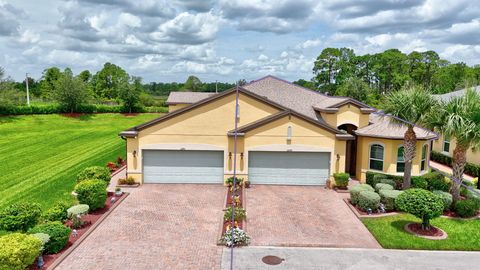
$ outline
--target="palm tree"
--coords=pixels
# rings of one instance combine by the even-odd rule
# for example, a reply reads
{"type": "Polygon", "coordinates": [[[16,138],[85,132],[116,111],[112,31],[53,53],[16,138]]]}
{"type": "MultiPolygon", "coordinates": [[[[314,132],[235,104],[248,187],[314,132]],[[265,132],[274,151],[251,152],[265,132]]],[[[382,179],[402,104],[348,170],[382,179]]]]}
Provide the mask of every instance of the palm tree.
{"type": "Polygon", "coordinates": [[[394,117],[389,117],[389,119],[392,123],[406,125],[407,129],[404,135],[404,157],[405,163],[403,183],[403,189],[409,188],[411,184],[411,176],[412,162],[415,156],[416,150],[417,137],[414,130],[414,126],[425,123],[426,115],[436,106],[437,102],[429,92],[419,86],[409,86],[409,87],[396,92],[392,92],[386,96],[384,107],[384,112],[388,115],[394,117]]]}
{"type": "Polygon", "coordinates": [[[429,127],[438,131],[445,136],[456,139],[456,145],[453,154],[452,164],[453,172],[453,180],[451,192],[454,202],[460,199],[460,188],[463,177],[464,169],[466,162],[466,152],[471,148],[477,149],[480,148],[480,94],[472,89],[468,89],[464,95],[460,97],[453,97],[450,101],[443,103],[429,116],[427,121],[429,127]]]}

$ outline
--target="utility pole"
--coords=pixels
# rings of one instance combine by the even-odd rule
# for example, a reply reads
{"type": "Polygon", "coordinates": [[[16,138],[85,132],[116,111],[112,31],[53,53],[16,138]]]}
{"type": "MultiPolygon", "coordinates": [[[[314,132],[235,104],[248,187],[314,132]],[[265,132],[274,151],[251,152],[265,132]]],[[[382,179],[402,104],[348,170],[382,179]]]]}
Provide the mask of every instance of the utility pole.
{"type": "Polygon", "coordinates": [[[26,85],[27,101],[27,105],[30,106],[30,101],[29,92],[28,77],[28,73],[26,73],[26,85]]]}

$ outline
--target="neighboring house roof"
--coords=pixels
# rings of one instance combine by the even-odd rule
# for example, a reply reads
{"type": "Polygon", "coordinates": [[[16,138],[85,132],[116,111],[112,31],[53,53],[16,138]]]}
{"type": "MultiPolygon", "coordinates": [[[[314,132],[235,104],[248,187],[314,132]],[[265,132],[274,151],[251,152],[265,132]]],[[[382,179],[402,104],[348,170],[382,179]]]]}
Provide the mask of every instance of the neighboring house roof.
{"type": "MultiPolygon", "coordinates": [[[[438,95],[433,95],[433,96],[442,101],[447,102],[451,99],[455,97],[460,97],[464,95],[467,89],[468,88],[444,94],[438,95]]],[[[476,92],[480,94],[480,84],[479,86],[473,87],[473,88],[476,92]]]]}
{"type": "MultiPolygon", "coordinates": [[[[381,115],[377,113],[371,113],[369,119],[371,124],[358,129],[354,132],[360,136],[373,137],[393,139],[403,139],[407,128],[406,126],[397,123],[393,123],[389,120],[392,118],[387,115],[381,115]]],[[[431,139],[437,138],[437,134],[433,132],[423,128],[419,127],[414,127],[414,130],[418,139],[426,140],[431,139]]]]}
{"type": "Polygon", "coordinates": [[[215,93],[203,92],[171,92],[168,97],[166,101],[166,104],[182,104],[186,103],[189,104],[194,103],[207,98],[213,95],[215,95],[215,93]]]}

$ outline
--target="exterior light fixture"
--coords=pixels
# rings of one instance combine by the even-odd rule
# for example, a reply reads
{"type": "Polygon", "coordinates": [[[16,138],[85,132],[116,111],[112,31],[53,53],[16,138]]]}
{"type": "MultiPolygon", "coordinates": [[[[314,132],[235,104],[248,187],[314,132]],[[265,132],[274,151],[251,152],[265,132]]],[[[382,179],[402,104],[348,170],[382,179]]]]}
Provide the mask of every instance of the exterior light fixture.
{"type": "Polygon", "coordinates": [[[233,158],[232,157],[232,152],[229,152],[229,159],[233,158]]]}
{"type": "Polygon", "coordinates": [[[336,154],[336,157],[337,161],[340,160],[340,155],[338,154],[336,154]]]}
{"type": "Polygon", "coordinates": [[[240,154],[240,158],[243,159],[244,155],[244,153],[242,151],[240,154]]]}
{"type": "Polygon", "coordinates": [[[136,150],[134,150],[133,153],[132,152],[134,159],[137,155],[137,154],[136,150]]]}

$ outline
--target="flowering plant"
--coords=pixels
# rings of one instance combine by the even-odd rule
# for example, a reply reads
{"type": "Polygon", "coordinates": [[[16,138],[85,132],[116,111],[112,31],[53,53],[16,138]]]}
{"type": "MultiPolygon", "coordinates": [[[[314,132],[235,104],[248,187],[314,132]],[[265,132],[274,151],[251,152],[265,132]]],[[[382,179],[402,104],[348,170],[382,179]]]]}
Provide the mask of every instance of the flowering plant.
{"type": "Polygon", "coordinates": [[[245,231],[239,228],[234,228],[226,231],[222,237],[221,240],[226,246],[230,247],[234,245],[248,245],[250,242],[250,238],[246,233],[245,231]],[[233,231],[233,239],[232,236],[232,229],[233,231]]]}

